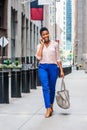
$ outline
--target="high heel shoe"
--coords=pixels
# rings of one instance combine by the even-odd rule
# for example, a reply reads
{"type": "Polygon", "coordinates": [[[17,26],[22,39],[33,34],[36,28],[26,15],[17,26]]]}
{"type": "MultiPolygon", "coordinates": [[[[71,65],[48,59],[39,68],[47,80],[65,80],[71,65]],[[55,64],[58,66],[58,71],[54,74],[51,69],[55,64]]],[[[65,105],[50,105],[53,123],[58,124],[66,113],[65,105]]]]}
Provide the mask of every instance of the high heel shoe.
{"type": "Polygon", "coordinates": [[[52,115],[52,109],[50,108],[48,108],[46,112],[45,117],[48,118],[52,115]]]}

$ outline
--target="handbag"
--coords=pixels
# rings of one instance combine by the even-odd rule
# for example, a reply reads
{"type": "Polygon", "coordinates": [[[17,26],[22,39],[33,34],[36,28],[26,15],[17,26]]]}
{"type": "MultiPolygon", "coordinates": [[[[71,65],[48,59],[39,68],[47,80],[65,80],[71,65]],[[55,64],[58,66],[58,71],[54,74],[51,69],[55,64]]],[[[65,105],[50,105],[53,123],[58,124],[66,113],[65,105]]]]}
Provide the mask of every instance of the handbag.
{"type": "Polygon", "coordinates": [[[70,91],[66,90],[64,79],[62,78],[61,86],[61,90],[59,91],[57,91],[56,100],[57,103],[59,107],[63,108],[64,109],[68,109],[70,106],[70,99],[69,92],[70,91]]]}

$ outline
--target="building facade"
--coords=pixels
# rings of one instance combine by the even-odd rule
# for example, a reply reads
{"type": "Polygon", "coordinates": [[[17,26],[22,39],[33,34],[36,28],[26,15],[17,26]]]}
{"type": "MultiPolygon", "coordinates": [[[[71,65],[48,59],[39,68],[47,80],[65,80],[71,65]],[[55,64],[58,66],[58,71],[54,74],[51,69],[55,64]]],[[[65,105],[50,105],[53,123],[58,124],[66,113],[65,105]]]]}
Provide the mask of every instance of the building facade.
{"type": "MultiPolygon", "coordinates": [[[[7,37],[7,8],[8,0],[1,0],[0,3],[0,38],[3,36],[7,37]]],[[[4,52],[4,55],[7,55],[7,46],[3,48],[4,52]]],[[[0,45],[0,56],[2,56],[2,48],[0,45]]]]}
{"type": "Polygon", "coordinates": [[[72,50],[72,4],[71,0],[66,0],[66,50],[72,51],[70,50],[72,50]]]}
{"type": "MultiPolygon", "coordinates": [[[[26,2],[24,5],[22,2],[22,0],[1,0],[0,7],[0,39],[3,35],[4,36],[8,39],[9,42],[8,45],[3,48],[6,50],[6,54],[4,50],[4,58],[4,59],[9,58],[13,61],[12,62],[16,59],[23,63],[29,63],[29,62],[33,64],[34,62],[35,64],[35,57],[36,47],[38,40],[39,27],[41,27],[41,24],[30,20],[30,2],[26,2]]],[[[0,49],[0,53],[1,53],[1,47],[0,49]]],[[[2,57],[2,54],[0,54],[1,55],[2,57]]]]}
{"type": "MultiPolygon", "coordinates": [[[[61,1],[61,0],[57,3],[57,7],[56,18],[56,25],[57,23],[60,28],[60,31],[59,31],[61,35],[59,36],[60,38],[59,37],[60,41],[60,44],[61,42],[60,46],[63,51],[67,50],[66,49],[66,1],[64,0],[61,1]]],[[[58,33],[58,32],[57,31],[57,33],[58,33]]],[[[58,36],[57,35],[57,37],[58,37],[58,36]]]]}
{"type": "Polygon", "coordinates": [[[85,67],[85,63],[87,59],[87,2],[86,0],[82,1],[84,0],[78,0],[74,1],[75,3],[75,17],[76,19],[75,23],[75,27],[76,31],[75,32],[74,47],[75,57],[74,55],[75,61],[77,64],[82,64],[84,69],[85,67]]]}
{"type": "Polygon", "coordinates": [[[50,4],[44,5],[44,17],[43,26],[45,26],[49,29],[50,33],[50,36],[51,40],[56,40],[56,1],[52,0],[50,4]]]}
{"type": "MultiPolygon", "coordinates": [[[[3,30],[2,31],[0,27],[0,37],[3,36],[5,36],[8,40],[9,41],[8,45],[4,46],[6,47],[3,49],[7,51],[4,51],[4,59],[9,58],[14,62],[15,59],[17,59],[22,63],[30,63],[35,64],[35,55],[36,49],[38,42],[38,38],[40,37],[39,30],[42,27],[40,26],[44,26],[48,27],[49,31],[50,31],[51,37],[52,40],[56,40],[58,35],[57,34],[57,27],[61,30],[59,26],[57,25],[56,24],[56,1],[52,0],[51,4],[44,5],[44,20],[42,21],[35,21],[30,19],[30,2],[27,0],[26,0],[25,4],[24,2],[23,4],[24,0],[0,0],[3,2],[0,5],[1,6],[2,4],[2,7],[1,9],[3,13],[3,5],[4,7],[4,15],[5,17],[3,23],[5,22],[3,30]]],[[[0,13],[0,20],[2,16],[0,13]]],[[[0,22],[0,24],[2,24],[1,20],[0,22]]],[[[1,49],[0,52],[1,54],[1,49]]]]}
{"type": "Polygon", "coordinates": [[[60,1],[56,3],[57,10],[56,15],[56,23],[59,28],[58,30],[57,28],[57,40],[58,38],[60,42],[59,43],[61,44],[59,44],[61,56],[63,63],[64,64],[66,57],[67,59],[66,54],[66,0],[60,0],[60,1]]]}
{"type": "Polygon", "coordinates": [[[60,0],[57,4],[57,18],[56,22],[57,22],[60,28],[61,33],[60,38],[61,36],[60,40],[60,44],[61,42],[60,46],[62,54],[61,54],[63,59],[62,59],[64,64],[69,65],[71,65],[73,62],[73,42],[72,37],[73,33],[72,28],[73,21],[72,20],[72,0],[60,0]]]}

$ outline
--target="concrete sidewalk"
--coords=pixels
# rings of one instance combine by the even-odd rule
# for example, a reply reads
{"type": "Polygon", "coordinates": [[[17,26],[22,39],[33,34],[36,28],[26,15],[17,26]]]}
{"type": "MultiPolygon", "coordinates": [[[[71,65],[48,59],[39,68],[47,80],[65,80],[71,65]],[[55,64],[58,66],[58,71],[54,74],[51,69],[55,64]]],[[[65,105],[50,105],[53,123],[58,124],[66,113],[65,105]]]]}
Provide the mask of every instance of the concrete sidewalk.
{"type": "MultiPolygon", "coordinates": [[[[72,73],[66,76],[65,75],[65,80],[66,86],[70,93],[70,97],[71,105],[70,109],[66,110],[64,110],[58,107],[55,100],[54,109],[54,111],[52,117],[48,118],[45,118],[44,116],[45,110],[43,102],[42,92],[41,87],[38,86],[36,90],[31,90],[31,92],[27,94],[22,94],[22,98],[16,98],[10,99],[10,104],[0,104],[0,130],[87,130],[87,73],[86,73],[82,70],[76,71],[75,69],[72,73]]],[[[55,90],[58,90],[61,83],[61,77],[57,82],[57,89],[55,90]]]]}

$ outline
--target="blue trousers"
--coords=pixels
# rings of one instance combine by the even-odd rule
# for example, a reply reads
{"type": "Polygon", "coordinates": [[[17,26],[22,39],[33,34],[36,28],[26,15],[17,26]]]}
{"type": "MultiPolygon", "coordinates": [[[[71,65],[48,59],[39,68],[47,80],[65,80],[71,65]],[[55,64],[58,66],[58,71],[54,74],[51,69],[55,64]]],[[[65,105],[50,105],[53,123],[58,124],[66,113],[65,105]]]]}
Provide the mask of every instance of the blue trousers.
{"type": "Polygon", "coordinates": [[[43,93],[43,94],[45,105],[46,108],[50,108],[51,104],[53,104],[54,103],[55,93],[56,80],[57,80],[59,73],[59,69],[57,65],[55,64],[39,64],[38,71],[39,77],[41,82],[43,93]]]}

